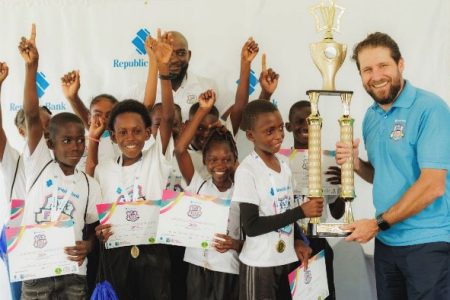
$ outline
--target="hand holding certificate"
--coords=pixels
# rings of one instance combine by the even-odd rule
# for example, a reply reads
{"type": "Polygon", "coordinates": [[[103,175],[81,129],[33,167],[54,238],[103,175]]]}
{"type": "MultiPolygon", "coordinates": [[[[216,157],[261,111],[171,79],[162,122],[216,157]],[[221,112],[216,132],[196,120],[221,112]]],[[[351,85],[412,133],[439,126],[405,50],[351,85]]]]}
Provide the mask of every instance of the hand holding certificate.
{"type": "Polygon", "coordinates": [[[21,227],[8,228],[6,232],[8,251],[8,258],[10,274],[10,278],[12,282],[70,274],[78,272],[78,263],[70,260],[64,251],[65,247],[70,247],[75,245],[74,223],[71,219],[70,221],[23,226],[21,227]]]}
{"type": "Polygon", "coordinates": [[[198,195],[185,192],[179,193],[169,190],[165,190],[163,194],[163,201],[161,201],[161,205],[157,237],[157,242],[167,244],[204,249],[210,249],[217,233],[226,233],[231,199],[220,199],[214,196],[210,196],[198,195]]]}
{"type": "Polygon", "coordinates": [[[293,300],[316,299],[325,299],[329,294],[324,252],[323,250],[313,257],[309,259],[308,269],[306,271],[302,265],[289,274],[289,280],[292,298],[293,300]]]}
{"type": "Polygon", "coordinates": [[[159,207],[159,201],[155,201],[143,200],[145,201],[122,202],[106,203],[97,205],[97,209],[99,216],[100,224],[111,224],[112,235],[106,240],[105,247],[108,249],[126,246],[151,244],[155,243],[156,229],[158,225],[159,207]]]}

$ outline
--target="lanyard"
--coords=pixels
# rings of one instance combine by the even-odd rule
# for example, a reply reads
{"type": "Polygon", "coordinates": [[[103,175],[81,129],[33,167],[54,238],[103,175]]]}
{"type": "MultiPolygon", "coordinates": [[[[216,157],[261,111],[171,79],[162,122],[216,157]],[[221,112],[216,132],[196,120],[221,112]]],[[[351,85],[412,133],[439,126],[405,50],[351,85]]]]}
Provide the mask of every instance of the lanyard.
{"type": "MultiPolygon", "coordinates": [[[[139,197],[139,180],[142,169],[143,161],[143,157],[141,157],[139,161],[138,171],[135,175],[133,181],[133,191],[131,197],[129,195],[126,190],[121,186],[120,185],[116,191],[116,192],[122,196],[125,200],[125,202],[131,202],[135,200],[139,197]]],[[[124,184],[125,180],[123,172],[123,167],[121,163],[122,156],[120,156],[117,161],[120,167],[121,173],[120,177],[121,181],[120,182],[124,184]]]]}
{"type": "MultiPolygon", "coordinates": [[[[50,221],[53,222],[58,221],[61,215],[61,214],[65,207],[71,195],[76,182],[74,178],[67,188],[63,198],[58,205],[58,188],[59,184],[58,175],[54,175],[53,189],[50,206],[51,213],[50,214],[50,221]]],[[[75,169],[75,174],[78,174],[78,170],[75,169]]],[[[62,188],[61,189],[63,192],[62,188]]]]}

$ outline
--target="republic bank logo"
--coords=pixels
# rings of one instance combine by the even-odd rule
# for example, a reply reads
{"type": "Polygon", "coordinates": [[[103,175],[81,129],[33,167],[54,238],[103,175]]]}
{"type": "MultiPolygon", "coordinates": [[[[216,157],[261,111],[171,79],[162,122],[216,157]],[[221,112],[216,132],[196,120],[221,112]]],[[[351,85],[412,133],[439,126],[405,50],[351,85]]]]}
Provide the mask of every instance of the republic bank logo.
{"type": "Polygon", "coordinates": [[[49,84],[44,73],[40,72],[37,72],[36,77],[36,84],[37,88],[38,98],[40,98],[44,95],[45,91],[49,86],[49,84]]]}
{"type": "MultiPolygon", "coordinates": [[[[258,83],[259,82],[257,77],[256,76],[255,72],[252,70],[250,70],[249,81],[249,95],[250,95],[254,92],[256,87],[258,83]]],[[[240,80],[237,80],[236,83],[238,85],[240,80]]]]}
{"type": "Polygon", "coordinates": [[[148,68],[148,61],[145,56],[147,53],[145,49],[145,40],[150,33],[149,29],[141,28],[134,34],[134,38],[130,41],[132,46],[139,55],[144,57],[133,58],[121,59],[113,59],[112,67],[116,69],[121,69],[125,70],[129,68],[142,68],[140,67],[148,68]]]}

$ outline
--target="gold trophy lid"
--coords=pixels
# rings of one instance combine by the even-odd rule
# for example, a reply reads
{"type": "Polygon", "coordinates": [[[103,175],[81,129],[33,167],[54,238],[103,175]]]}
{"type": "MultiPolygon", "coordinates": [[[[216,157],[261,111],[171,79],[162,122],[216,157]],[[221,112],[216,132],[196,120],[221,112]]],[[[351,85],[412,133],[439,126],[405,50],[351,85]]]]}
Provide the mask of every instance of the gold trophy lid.
{"type": "Polygon", "coordinates": [[[316,21],[316,29],[318,32],[325,31],[324,39],[331,40],[333,39],[333,32],[340,32],[340,19],[346,9],[335,4],[335,0],[321,0],[320,3],[310,8],[310,12],[314,17],[316,21]]]}

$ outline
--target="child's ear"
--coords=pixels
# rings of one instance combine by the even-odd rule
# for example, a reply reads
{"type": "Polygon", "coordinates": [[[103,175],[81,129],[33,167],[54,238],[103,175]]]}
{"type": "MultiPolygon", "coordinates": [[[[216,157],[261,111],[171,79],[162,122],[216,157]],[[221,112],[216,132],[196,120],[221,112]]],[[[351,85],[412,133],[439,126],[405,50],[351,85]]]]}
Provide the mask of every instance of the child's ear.
{"type": "Polygon", "coordinates": [[[116,136],[115,131],[110,131],[110,137],[113,142],[117,144],[116,136]]]}
{"type": "Polygon", "coordinates": [[[254,142],[254,138],[253,131],[251,130],[246,130],[246,136],[249,141],[254,142]]]}
{"type": "Polygon", "coordinates": [[[152,134],[152,130],[151,127],[147,127],[145,130],[145,134],[146,134],[145,140],[149,140],[149,138],[150,138],[152,134]]]}
{"type": "Polygon", "coordinates": [[[25,133],[25,129],[23,127],[19,127],[18,130],[20,135],[24,138],[26,137],[25,133]]]}
{"type": "Polygon", "coordinates": [[[49,149],[54,150],[54,144],[51,138],[47,138],[49,139],[46,139],[46,142],[49,149]]]}
{"type": "Polygon", "coordinates": [[[285,125],[286,129],[288,132],[292,132],[292,127],[290,122],[286,122],[285,125]]]}

